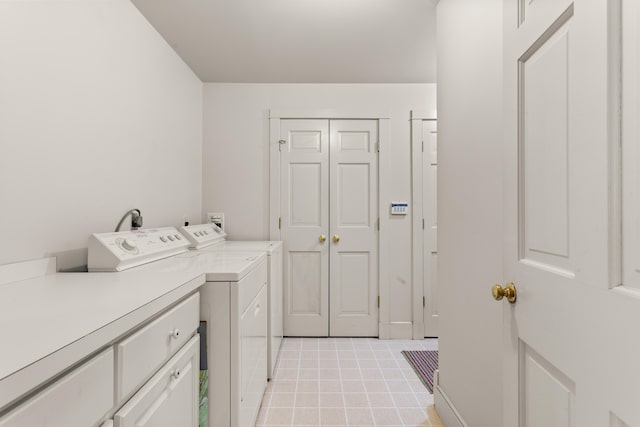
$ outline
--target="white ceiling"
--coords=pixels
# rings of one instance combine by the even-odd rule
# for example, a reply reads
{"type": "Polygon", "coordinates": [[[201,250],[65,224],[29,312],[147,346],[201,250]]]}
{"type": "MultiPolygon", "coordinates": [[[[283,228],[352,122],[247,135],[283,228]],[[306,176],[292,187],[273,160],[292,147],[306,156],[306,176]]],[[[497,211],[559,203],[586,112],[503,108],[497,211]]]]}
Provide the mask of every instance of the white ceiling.
{"type": "Polygon", "coordinates": [[[435,83],[435,13],[437,0],[132,0],[135,5],[184,60],[204,82],[309,83],[435,83]]]}

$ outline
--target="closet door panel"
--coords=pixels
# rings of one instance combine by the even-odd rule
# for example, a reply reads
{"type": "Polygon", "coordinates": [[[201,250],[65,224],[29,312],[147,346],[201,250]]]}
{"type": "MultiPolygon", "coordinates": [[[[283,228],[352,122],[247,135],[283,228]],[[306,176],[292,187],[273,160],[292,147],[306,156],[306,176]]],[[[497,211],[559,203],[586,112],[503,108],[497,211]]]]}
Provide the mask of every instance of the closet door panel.
{"type": "Polygon", "coordinates": [[[329,311],[328,298],[328,276],[329,268],[328,245],[319,237],[329,233],[328,205],[329,191],[329,151],[328,120],[280,120],[281,237],[284,242],[284,336],[327,336],[329,311]]]}
{"type": "Polygon", "coordinates": [[[330,336],[378,336],[378,245],[377,214],[378,120],[330,120],[330,201],[329,205],[330,227],[330,336]]]}

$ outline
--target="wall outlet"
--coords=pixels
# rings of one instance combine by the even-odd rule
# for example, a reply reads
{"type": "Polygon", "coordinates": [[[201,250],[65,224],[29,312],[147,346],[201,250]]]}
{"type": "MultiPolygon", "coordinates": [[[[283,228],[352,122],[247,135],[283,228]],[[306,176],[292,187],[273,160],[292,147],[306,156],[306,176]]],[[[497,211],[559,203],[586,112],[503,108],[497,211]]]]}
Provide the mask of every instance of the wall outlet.
{"type": "Polygon", "coordinates": [[[215,224],[223,230],[224,230],[224,213],[213,213],[209,212],[208,214],[207,212],[207,223],[213,223],[215,224]]]}

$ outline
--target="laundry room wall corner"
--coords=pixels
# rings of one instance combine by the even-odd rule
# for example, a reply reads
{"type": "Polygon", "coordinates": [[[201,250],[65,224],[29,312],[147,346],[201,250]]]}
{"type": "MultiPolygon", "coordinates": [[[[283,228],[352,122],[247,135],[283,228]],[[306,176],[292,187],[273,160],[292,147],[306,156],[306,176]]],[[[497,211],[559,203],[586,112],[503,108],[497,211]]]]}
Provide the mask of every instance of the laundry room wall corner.
{"type": "Polygon", "coordinates": [[[57,266],[64,268],[86,263],[87,239],[92,232],[113,231],[120,217],[131,208],[142,209],[145,227],[180,225],[185,214],[194,219],[200,217],[202,196],[201,165],[202,139],[202,83],[129,0],[68,1],[52,0],[45,2],[0,2],[0,137],[0,233],[3,237],[0,253],[0,264],[60,254],[57,266]]]}
{"type": "Polygon", "coordinates": [[[409,111],[413,109],[435,110],[435,84],[244,84],[206,83],[204,89],[204,117],[203,216],[207,211],[225,212],[226,230],[233,239],[268,239],[270,234],[269,215],[269,115],[264,113],[272,109],[280,110],[385,111],[389,113],[388,139],[381,148],[379,163],[379,210],[381,218],[380,242],[381,283],[387,283],[389,292],[381,296],[381,305],[388,309],[388,316],[381,326],[381,333],[389,331],[389,338],[411,337],[412,306],[411,231],[411,208],[406,216],[390,215],[390,201],[411,200],[410,145],[409,111]]]}

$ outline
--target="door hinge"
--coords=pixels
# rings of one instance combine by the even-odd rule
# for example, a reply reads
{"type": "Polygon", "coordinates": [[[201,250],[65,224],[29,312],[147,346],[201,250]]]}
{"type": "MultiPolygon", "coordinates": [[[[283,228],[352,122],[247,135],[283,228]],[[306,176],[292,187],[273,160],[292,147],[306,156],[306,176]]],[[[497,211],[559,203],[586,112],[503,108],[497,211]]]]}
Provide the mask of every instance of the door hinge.
{"type": "Polygon", "coordinates": [[[376,147],[376,152],[380,152],[380,143],[378,142],[376,142],[375,149],[376,147]]]}
{"type": "Polygon", "coordinates": [[[423,217],[422,222],[422,228],[424,231],[425,227],[425,221],[423,217]]]}
{"type": "Polygon", "coordinates": [[[422,142],[421,151],[424,152],[424,141],[420,141],[422,142]]]}
{"type": "Polygon", "coordinates": [[[282,220],[280,216],[278,219],[278,228],[281,229],[282,224],[282,220]]]}
{"type": "Polygon", "coordinates": [[[280,153],[283,145],[286,144],[286,140],[282,140],[282,139],[278,141],[279,147],[278,146],[280,153]]]}
{"type": "Polygon", "coordinates": [[[378,296],[377,299],[377,305],[379,309],[380,307],[380,296],[378,296]]]}
{"type": "Polygon", "coordinates": [[[426,307],[426,298],[427,297],[423,296],[423,308],[426,307]]]}
{"type": "Polygon", "coordinates": [[[378,218],[376,222],[376,227],[379,232],[380,229],[380,218],[378,218]]]}

